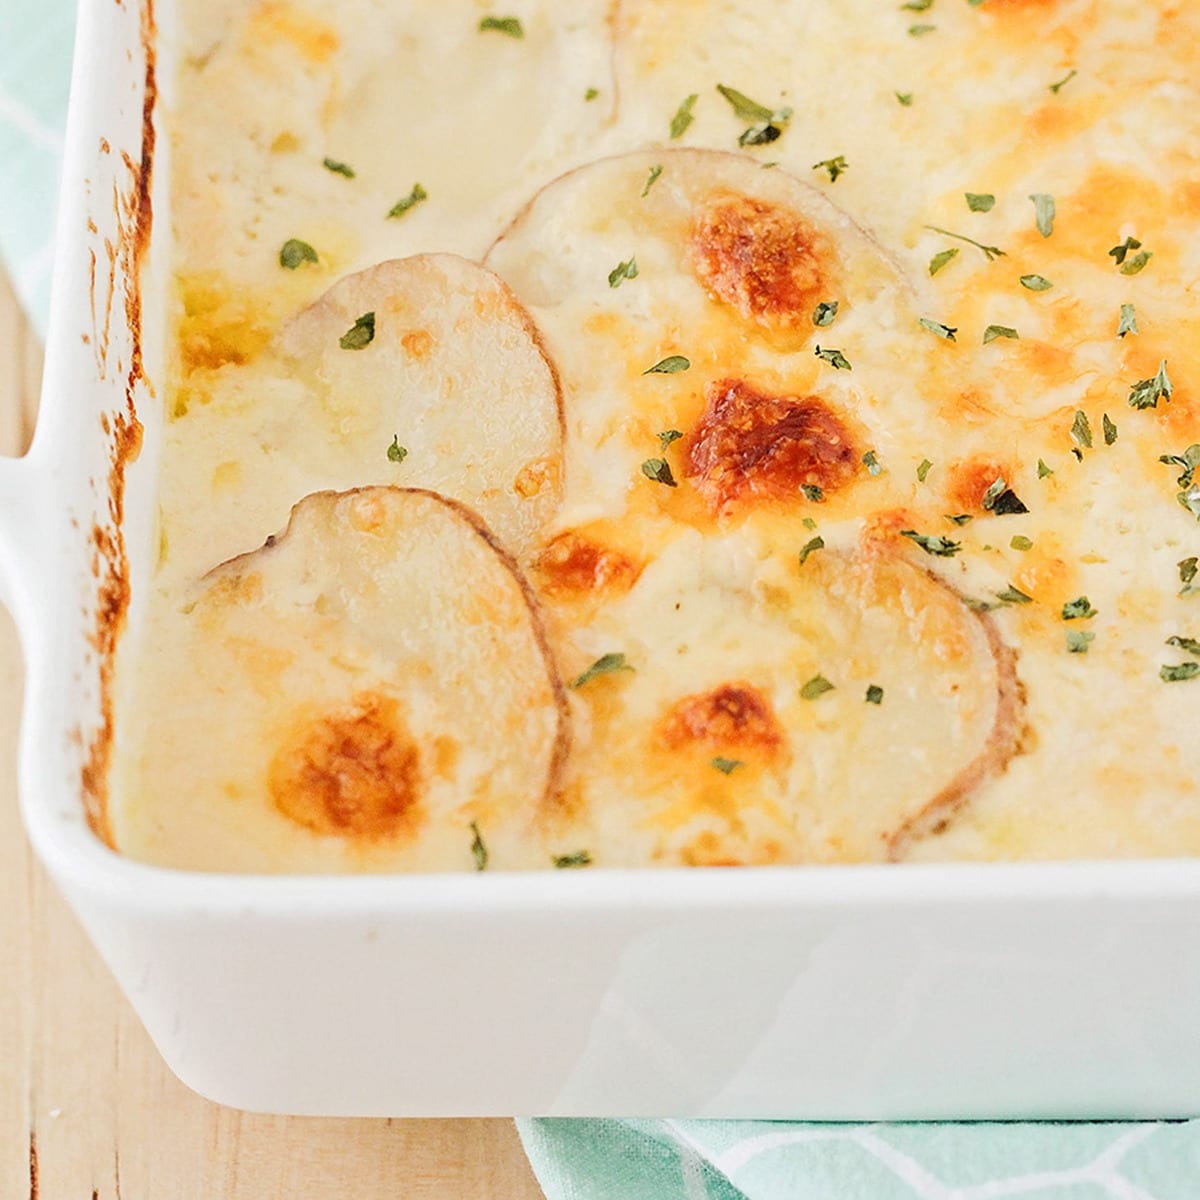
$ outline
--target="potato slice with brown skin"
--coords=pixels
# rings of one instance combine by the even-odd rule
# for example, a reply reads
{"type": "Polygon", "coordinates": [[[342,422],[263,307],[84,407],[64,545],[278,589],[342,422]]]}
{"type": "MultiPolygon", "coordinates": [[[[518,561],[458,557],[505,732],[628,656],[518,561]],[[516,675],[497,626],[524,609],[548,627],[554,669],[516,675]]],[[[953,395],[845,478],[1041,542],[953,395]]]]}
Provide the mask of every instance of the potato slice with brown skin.
{"type": "Polygon", "coordinates": [[[991,617],[968,608],[954,589],[889,544],[873,540],[818,551],[798,566],[794,555],[768,555],[746,530],[718,539],[685,532],[648,567],[626,597],[594,615],[589,627],[570,636],[584,645],[562,651],[569,672],[602,647],[623,652],[630,668],[589,682],[574,694],[586,713],[568,771],[567,792],[582,799],[576,810],[595,827],[594,840],[623,863],[746,864],[885,861],[903,856],[907,845],[949,820],[1019,750],[1023,699],[1012,653],[1002,644],[991,617]],[[883,689],[878,704],[867,698],[871,685],[883,689]]]}
{"type": "Polygon", "coordinates": [[[471,866],[472,820],[486,833],[495,865],[536,862],[538,816],[558,781],[569,737],[565,699],[530,591],[512,560],[473,512],[425,490],[375,487],[309,496],[297,505],[284,534],[210,572],[194,605],[161,642],[175,665],[155,678],[172,689],[139,754],[145,777],[176,798],[163,812],[154,859],[187,867],[224,867],[241,870],[404,870],[471,866]]]}
{"type": "MultiPolygon", "coordinates": [[[[276,347],[286,369],[307,383],[316,396],[330,436],[322,448],[338,487],[391,477],[462,500],[482,516],[498,539],[521,559],[561,496],[562,415],[558,379],[529,315],[497,276],[457,256],[438,254],[387,261],[338,281],[319,301],[293,319],[279,335],[276,347]],[[373,336],[356,349],[343,346],[343,338],[365,314],[373,314],[373,336]],[[386,452],[395,437],[397,446],[390,461],[386,452]]],[[[313,430],[300,427],[283,432],[276,453],[287,454],[294,440],[312,442],[313,430]]]]}
{"type": "MultiPolygon", "coordinates": [[[[787,424],[772,450],[770,429],[759,429],[764,446],[750,453],[749,477],[736,487],[716,461],[729,447],[714,443],[689,470],[675,456],[673,472],[681,487],[670,499],[672,516],[695,523],[742,519],[750,508],[803,502],[802,483],[849,495],[864,472],[860,455],[877,441],[870,420],[896,389],[895,358],[883,331],[915,328],[909,293],[891,260],[867,234],[816,190],[779,169],[766,171],[746,155],[707,150],[657,149],[601,160],[562,176],[538,193],[485,259],[529,306],[562,376],[568,429],[565,508],[608,515],[669,499],[646,494],[641,464],[656,454],[657,434],[673,428],[687,434],[703,421],[711,389],[722,382],[754,392],[741,407],[752,410],[754,397],[777,398],[771,422],[756,416],[754,424],[787,424]],[[850,348],[855,370],[842,369],[829,346],[850,348]],[[797,407],[815,418],[808,432],[794,428],[797,407]],[[814,323],[817,307],[826,304],[832,321],[836,302],[836,325],[814,323]],[[656,374],[654,364],[682,359],[689,367],[656,374]],[[839,461],[832,474],[821,468],[834,440],[839,461]],[[819,463],[792,452],[812,442],[819,463]]],[[[909,356],[930,349],[907,334],[904,349],[909,356]]],[[[674,450],[694,448],[695,437],[674,450]]]]}

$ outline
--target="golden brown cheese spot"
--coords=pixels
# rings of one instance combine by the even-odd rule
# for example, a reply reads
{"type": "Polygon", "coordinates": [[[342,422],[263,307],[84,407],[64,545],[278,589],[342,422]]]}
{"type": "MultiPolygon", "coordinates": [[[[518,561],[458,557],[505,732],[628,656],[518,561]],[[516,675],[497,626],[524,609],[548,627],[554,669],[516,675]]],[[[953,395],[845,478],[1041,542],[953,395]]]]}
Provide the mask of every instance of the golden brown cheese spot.
{"type": "Polygon", "coordinates": [[[684,697],[669,710],[661,726],[660,737],[670,749],[692,744],[713,748],[774,750],[783,742],[783,732],[767,699],[751,685],[744,683],[729,683],[707,692],[684,697]]]}
{"type": "Polygon", "coordinates": [[[729,193],[711,197],[695,215],[690,242],[690,257],[693,270],[712,297],[735,308],[742,317],[768,327],[786,329],[808,320],[816,304],[827,295],[834,261],[832,245],[824,235],[793,210],[746,196],[729,193]]]}
{"type": "Polygon", "coordinates": [[[428,357],[434,345],[434,340],[431,334],[425,330],[414,330],[403,335],[400,340],[402,347],[408,356],[418,361],[422,361],[428,357]]]}
{"type": "Polygon", "coordinates": [[[552,540],[539,555],[534,565],[539,577],[542,592],[552,597],[567,598],[580,595],[628,591],[640,573],[639,567],[618,551],[597,544],[576,531],[567,531],[552,540]]]}
{"type": "Polygon", "coordinates": [[[697,488],[714,514],[725,513],[736,504],[797,498],[806,484],[830,493],[846,485],[856,474],[860,457],[848,426],[826,401],[816,396],[802,397],[770,395],[743,381],[727,379],[711,384],[706,393],[706,408],[700,422],[685,443],[686,475],[695,479],[697,488]]]}
{"type": "Polygon", "coordinates": [[[198,370],[212,370],[227,364],[241,365],[251,360],[266,346],[271,334],[261,321],[259,309],[254,297],[238,293],[217,273],[203,273],[180,279],[180,292],[183,311],[178,330],[179,359],[185,377],[198,370]]]}
{"type": "Polygon", "coordinates": [[[275,39],[284,40],[311,62],[324,63],[339,48],[340,40],[334,28],[280,0],[272,0],[259,6],[253,15],[249,31],[251,37],[257,36],[269,42],[275,39]]]}
{"type": "Polygon", "coordinates": [[[540,457],[525,464],[516,475],[513,482],[513,491],[523,499],[531,499],[548,490],[557,488],[559,484],[560,472],[557,458],[552,457],[540,457]]]}
{"type": "Polygon", "coordinates": [[[420,770],[418,748],[403,726],[395,700],[375,693],[357,696],[349,707],[302,722],[292,739],[275,756],[269,768],[268,787],[275,806],[288,818],[316,833],[370,841],[390,837],[414,827],[419,817],[420,770]]]}
{"type": "Polygon", "coordinates": [[[988,457],[977,457],[953,464],[949,469],[949,496],[955,507],[964,512],[982,510],[984,497],[990,487],[1001,477],[1011,485],[1013,478],[1011,468],[988,457]]]}

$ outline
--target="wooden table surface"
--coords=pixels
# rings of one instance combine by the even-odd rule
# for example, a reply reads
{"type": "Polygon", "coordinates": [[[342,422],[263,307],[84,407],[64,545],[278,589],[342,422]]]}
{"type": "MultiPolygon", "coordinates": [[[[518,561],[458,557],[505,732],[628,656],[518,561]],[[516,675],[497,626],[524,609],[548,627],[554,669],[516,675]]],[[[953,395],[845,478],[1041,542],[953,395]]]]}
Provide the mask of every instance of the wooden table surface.
{"type": "MultiPolygon", "coordinates": [[[[68,910],[31,857],[18,819],[14,764],[22,688],[20,652],[10,619],[0,608],[0,967],[0,1200],[263,1200],[538,1200],[541,1196],[510,1121],[315,1120],[241,1114],[202,1100],[172,1077],[68,910]]],[[[0,453],[19,453],[27,446],[36,410],[41,357],[36,338],[23,320],[5,280],[0,275],[0,453]]]]}

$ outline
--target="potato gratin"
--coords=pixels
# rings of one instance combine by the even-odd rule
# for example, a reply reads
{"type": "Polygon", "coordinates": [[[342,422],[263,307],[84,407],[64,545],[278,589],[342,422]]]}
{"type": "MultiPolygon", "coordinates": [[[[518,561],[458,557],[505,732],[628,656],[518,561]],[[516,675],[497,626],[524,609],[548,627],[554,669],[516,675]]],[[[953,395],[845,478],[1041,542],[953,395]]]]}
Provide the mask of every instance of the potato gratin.
{"type": "Polygon", "coordinates": [[[1200,853],[1200,306],[1199,5],[1129,0],[631,0],[391,1],[197,0],[184,7],[171,150],[175,278],[157,574],[123,678],[113,825],[119,848],[137,858],[181,868],[316,872],[1096,857],[1200,853]]]}

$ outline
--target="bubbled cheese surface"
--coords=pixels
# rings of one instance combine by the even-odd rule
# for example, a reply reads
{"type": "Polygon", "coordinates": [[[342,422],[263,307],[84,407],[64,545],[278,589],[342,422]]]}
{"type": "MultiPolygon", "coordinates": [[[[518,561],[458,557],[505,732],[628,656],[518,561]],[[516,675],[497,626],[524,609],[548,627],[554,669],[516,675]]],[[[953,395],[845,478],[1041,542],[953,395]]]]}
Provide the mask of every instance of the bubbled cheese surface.
{"type": "MultiPolygon", "coordinates": [[[[595,867],[1191,855],[1200,851],[1200,676],[1185,639],[1200,639],[1198,516],[1180,459],[1200,437],[1199,9],[1180,0],[938,0],[920,12],[866,0],[579,0],[569,3],[214,0],[184,4],[171,151],[175,277],[157,574],[121,685],[113,827],[123,852],[180,868],[281,871],[474,870],[541,867],[584,850],[595,867]],[[341,716],[377,722],[422,694],[403,655],[385,656],[421,621],[422,663],[460,663],[462,612],[487,622],[487,588],[499,588],[493,632],[471,626],[472,661],[502,689],[489,722],[477,681],[458,715],[438,689],[440,719],[405,751],[405,779],[436,780],[438,802],[380,832],[296,817],[262,751],[204,753],[225,713],[214,674],[258,697],[253,737],[288,728],[314,704],[278,633],[320,622],[319,702],[341,716]],[[312,493],[370,486],[429,489],[455,506],[444,551],[411,548],[413,569],[440,561],[438,602],[405,600],[405,524],[385,531],[398,557],[381,597],[355,572],[329,614],[284,571],[252,570],[274,589],[234,627],[211,601],[215,569],[281,534],[292,508],[312,493]],[[344,350],[337,339],[372,305],[379,341],[344,350]],[[329,647],[362,645],[361,612],[377,623],[368,660],[329,647]],[[279,253],[293,238],[316,254],[288,270],[279,253]],[[447,744],[468,745],[458,793],[447,744]],[[510,750],[537,734],[523,775],[510,750]],[[535,783],[480,791],[488,774],[535,783]]],[[[335,523],[307,521],[314,561],[334,562],[335,523]]]]}

